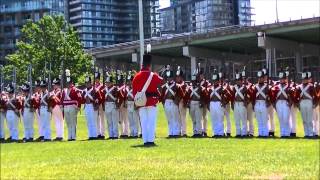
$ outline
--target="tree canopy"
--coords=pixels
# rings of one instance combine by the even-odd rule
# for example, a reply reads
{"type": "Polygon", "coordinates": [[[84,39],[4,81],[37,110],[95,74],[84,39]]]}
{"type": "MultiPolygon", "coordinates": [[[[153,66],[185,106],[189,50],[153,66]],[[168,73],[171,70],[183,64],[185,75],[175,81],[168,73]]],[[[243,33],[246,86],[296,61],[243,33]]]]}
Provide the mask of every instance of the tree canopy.
{"type": "Polygon", "coordinates": [[[21,31],[22,33],[22,38],[17,44],[17,51],[13,54],[7,56],[8,63],[5,67],[5,71],[8,79],[13,66],[17,67],[17,82],[24,82],[27,78],[27,66],[32,63],[33,71],[32,73],[34,78],[47,76],[49,72],[52,78],[57,77],[62,73],[62,69],[70,69],[71,73],[71,77],[77,81],[79,79],[81,81],[84,74],[90,69],[91,65],[92,57],[84,52],[79,36],[72,26],[66,22],[63,16],[49,16],[45,16],[37,22],[28,21],[23,27],[21,31]],[[49,64],[51,64],[51,72],[47,71],[49,70],[49,64]]]}

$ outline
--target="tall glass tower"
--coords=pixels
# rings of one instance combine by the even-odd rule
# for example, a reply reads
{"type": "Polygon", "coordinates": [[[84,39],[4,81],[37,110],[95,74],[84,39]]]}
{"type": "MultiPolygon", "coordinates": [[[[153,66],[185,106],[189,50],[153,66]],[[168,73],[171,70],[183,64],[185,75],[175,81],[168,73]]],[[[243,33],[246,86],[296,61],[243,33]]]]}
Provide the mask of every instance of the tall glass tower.
{"type": "MultiPolygon", "coordinates": [[[[138,0],[69,0],[69,18],[70,22],[78,31],[85,48],[89,48],[114,44],[125,42],[134,41],[139,39],[138,8],[138,0]]],[[[159,8],[159,0],[143,0],[144,10],[144,28],[145,38],[150,38],[151,36],[155,36],[159,33],[160,17],[158,10],[159,8]]]]}
{"type": "Polygon", "coordinates": [[[21,35],[20,31],[23,25],[29,20],[37,21],[43,16],[47,14],[58,14],[67,15],[67,10],[66,1],[62,0],[0,0],[0,64],[5,64],[5,55],[13,53],[16,48],[16,43],[19,39],[21,35]]]}
{"type": "Polygon", "coordinates": [[[250,0],[171,0],[170,7],[166,8],[160,10],[161,18],[161,29],[162,33],[171,33],[194,32],[200,32],[217,27],[229,26],[234,25],[243,25],[247,26],[251,25],[251,11],[250,0]]]}

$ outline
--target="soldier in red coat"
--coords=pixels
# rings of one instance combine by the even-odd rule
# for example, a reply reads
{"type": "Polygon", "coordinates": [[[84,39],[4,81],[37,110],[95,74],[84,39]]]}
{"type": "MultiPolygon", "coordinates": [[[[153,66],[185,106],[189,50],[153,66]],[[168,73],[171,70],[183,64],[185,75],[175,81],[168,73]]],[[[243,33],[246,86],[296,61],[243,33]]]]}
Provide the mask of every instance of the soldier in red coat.
{"type": "Polygon", "coordinates": [[[179,90],[179,88],[175,82],[174,79],[174,74],[170,67],[170,65],[167,65],[166,69],[163,74],[163,78],[167,81],[166,82],[165,84],[161,86],[161,100],[164,106],[164,108],[166,116],[168,123],[168,132],[169,138],[175,138],[180,136],[181,130],[181,126],[179,118],[179,109],[178,104],[179,106],[179,100],[177,94],[179,90]]]}
{"type": "Polygon", "coordinates": [[[268,108],[271,104],[270,99],[270,91],[268,83],[266,82],[265,81],[262,71],[258,71],[257,75],[259,79],[258,78],[258,83],[256,84],[254,88],[254,92],[255,96],[254,97],[253,104],[257,121],[258,123],[258,129],[259,137],[267,137],[269,136],[268,119],[268,108]]]}
{"type": "Polygon", "coordinates": [[[147,98],[146,104],[142,107],[138,107],[139,114],[141,123],[142,132],[142,136],[145,146],[154,146],[156,122],[157,114],[157,105],[159,101],[160,94],[158,88],[162,83],[162,79],[157,73],[152,73],[150,68],[152,59],[152,57],[149,53],[143,56],[143,65],[139,73],[137,73],[133,80],[133,94],[135,97],[138,92],[141,92],[148,78],[151,77],[150,85],[146,89],[145,94],[147,98]]]}
{"type": "MultiPolygon", "coordinates": [[[[129,136],[129,127],[128,114],[126,105],[124,104],[125,100],[126,99],[122,99],[122,104],[121,104],[119,109],[120,115],[119,119],[120,127],[120,138],[128,138],[129,136]]],[[[124,73],[122,71],[118,70],[117,71],[117,80],[116,78],[118,89],[121,93],[122,92],[124,91],[126,87],[126,82],[125,84],[126,78],[126,77],[124,73]]]]}
{"type": "Polygon", "coordinates": [[[184,72],[182,71],[180,66],[178,66],[176,73],[175,81],[178,87],[177,98],[177,99],[179,102],[179,118],[181,126],[181,136],[183,137],[187,137],[187,131],[186,118],[187,108],[184,101],[185,95],[188,88],[188,84],[186,83],[185,82],[183,78],[184,74],[184,72]]]}
{"type": "Polygon", "coordinates": [[[53,89],[50,93],[49,91],[48,104],[48,111],[51,112],[52,112],[52,118],[53,118],[55,122],[56,136],[55,141],[61,141],[63,140],[64,128],[63,115],[62,110],[60,106],[61,104],[61,100],[62,96],[60,84],[61,78],[54,78],[52,82],[53,88],[53,89]]]}
{"type": "Polygon", "coordinates": [[[247,107],[247,111],[248,131],[248,137],[253,137],[254,135],[254,124],[253,117],[254,113],[253,109],[254,110],[252,102],[253,102],[255,96],[254,91],[254,84],[250,82],[247,76],[247,73],[245,67],[244,69],[241,73],[242,79],[243,77],[244,84],[246,87],[247,91],[247,95],[249,99],[249,101],[246,107],[247,107]]]}
{"type": "Polygon", "coordinates": [[[23,139],[24,142],[29,142],[33,141],[34,135],[34,121],[36,109],[39,109],[40,104],[40,100],[39,97],[31,92],[30,91],[30,84],[31,83],[27,82],[23,84],[21,88],[23,92],[23,104],[22,113],[24,128],[24,133],[25,135],[23,139]]]}
{"type": "Polygon", "coordinates": [[[315,137],[319,137],[319,130],[320,114],[320,84],[319,82],[315,82],[314,84],[315,88],[316,98],[316,106],[314,109],[313,128],[314,130],[314,135],[315,137]]]}
{"type": "Polygon", "coordinates": [[[140,128],[141,130],[139,117],[137,109],[134,103],[133,91],[132,86],[132,82],[134,75],[135,77],[135,73],[134,71],[130,71],[127,73],[127,77],[126,86],[123,90],[123,95],[125,98],[124,103],[127,110],[129,124],[130,130],[130,137],[133,138],[138,138],[139,136],[139,130],[140,128]]]}
{"type": "Polygon", "coordinates": [[[280,127],[280,134],[282,138],[286,138],[290,136],[291,131],[289,119],[290,117],[290,108],[292,104],[291,93],[291,89],[289,84],[288,83],[288,77],[286,72],[284,71],[280,71],[279,74],[280,83],[271,88],[271,100],[273,104],[273,106],[277,108],[276,109],[278,115],[280,127]]]}
{"type": "Polygon", "coordinates": [[[85,80],[86,84],[86,88],[82,91],[82,101],[84,105],[84,109],[87,122],[88,134],[88,140],[93,140],[97,139],[98,135],[97,128],[97,121],[99,110],[100,102],[103,100],[100,91],[94,87],[93,87],[91,79],[91,78],[87,73],[85,80]]]}
{"type": "Polygon", "coordinates": [[[231,136],[231,121],[230,117],[231,107],[231,101],[232,97],[231,90],[231,86],[229,82],[225,78],[225,74],[221,72],[220,71],[219,76],[220,82],[223,87],[224,91],[225,91],[225,95],[226,99],[225,98],[226,104],[224,107],[224,115],[226,118],[226,128],[225,133],[226,131],[226,136],[229,137],[231,136]]]}
{"type": "Polygon", "coordinates": [[[81,93],[74,85],[73,81],[72,81],[70,76],[71,76],[70,70],[66,69],[65,73],[66,77],[66,88],[63,89],[62,96],[62,103],[64,115],[68,130],[68,141],[75,141],[76,139],[77,118],[77,115],[81,107],[81,99],[82,101],[81,93]]]}
{"type": "Polygon", "coordinates": [[[184,100],[189,108],[189,112],[193,123],[193,136],[191,137],[203,137],[202,122],[203,108],[206,108],[206,90],[196,78],[198,75],[199,69],[193,73],[193,74],[191,78],[192,79],[192,83],[188,89],[187,90],[184,100]]]}
{"type": "Polygon", "coordinates": [[[302,84],[298,86],[297,90],[299,95],[299,100],[300,110],[303,121],[304,128],[305,138],[311,138],[314,136],[313,127],[313,110],[316,106],[316,95],[314,86],[311,82],[310,84],[310,78],[311,80],[312,76],[311,72],[303,72],[302,75],[302,84]]]}
{"type": "Polygon", "coordinates": [[[231,106],[234,112],[234,117],[236,129],[236,137],[246,137],[247,135],[247,110],[247,106],[250,100],[248,95],[248,91],[247,87],[243,82],[242,78],[241,73],[236,73],[235,77],[236,83],[232,88],[231,92],[232,94],[231,106]]]}
{"type": "Polygon", "coordinates": [[[8,96],[6,92],[5,91],[1,91],[0,94],[0,142],[3,142],[5,139],[5,129],[4,124],[5,126],[6,113],[7,109],[6,111],[6,104],[8,100],[8,96]]]}
{"type": "Polygon", "coordinates": [[[115,84],[116,84],[116,75],[112,72],[106,72],[106,85],[102,95],[103,95],[104,99],[105,107],[105,114],[107,121],[108,130],[109,134],[109,139],[118,139],[119,135],[119,123],[120,113],[119,109],[121,105],[123,100],[123,96],[121,92],[115,84]]]}
{"type": "MultiPolygon", "coordinates": [[[[98,112],[98,118],[96,119],[97,121],[97,127],[98,139],[105,139],[105,117],[104,106],[103,102],[100,102],[98,112]]],[[[103,92],[105,88],[104,83],[104,82],[100,83],[101,73],[99,71],[99,69],[95,69],[94,80],[95,81],[94,84],[96,90],[100,91],[100,94],[102,94],[102,90],[103,92]]]]}
{"type": "Polygon", "coordinates": [[[42,80],[40,81],[40,85],[41,91],[39,92],[40,100],[40,108],[39,110],[40,114],[39,116],[41,123],[43,131],[43,137],[42,141],[51,141],[51,121],[52,110],[49,106],[49,98],[50,94],[47,88],[48,84],[47,80],[42,80]]]}
{"type": "Polygon", "coordinates": [[[221,137],[225,136],[224,127],[224,109],[226,105],[228,102],[226,94],[226,89],[224,89],[223,84],[221,84],[219,73],[215,70],[212,76],[212,85],[206,89],[206,96],[207,104],[209,108],[211,117],[212,125],[212,131],[214,136],[212,137],[221,137]]]}
{"type": "MultiPolygon", "coordinates": [[[[207,121],[208,123],[207,116],[207,110],[208,112],[207,108],[203,108],[201,124],[202,124],[202,132],[203,136],[207,137],[207,121]]],[[[201,87],[205,89],[209,87],[210,85],[210,83],[207,79],[206,81],[204,73],[201,69],[200,71],[200,63],[198,64],[199,68],[198,66],[199,69],[198,80],[200,83],[201,87]]]]}
{"type": "Polygon", "coordinates": [[[14,87],[11,83],[6,89],[6,90],[8,94],[8,100],[6,104],[6,108],[7,112],[6,113],[7,125],[9,129],[10,137],[6,140],[10,141],[15,142],[19,140],[19,136],[18,125],[19,120],[22,107],[23,107],[23,103],[21,98],[15,95],[14,87]]]}

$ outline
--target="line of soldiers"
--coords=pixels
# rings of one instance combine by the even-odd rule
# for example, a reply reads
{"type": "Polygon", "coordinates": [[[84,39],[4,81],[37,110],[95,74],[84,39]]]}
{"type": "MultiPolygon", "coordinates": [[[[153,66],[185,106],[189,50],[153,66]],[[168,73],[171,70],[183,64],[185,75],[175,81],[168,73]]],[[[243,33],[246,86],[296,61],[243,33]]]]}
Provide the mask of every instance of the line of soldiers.
{"type": "Polygon", "coordinates": [[[266,67],[257,72],[258,82],[254,84],[248,80],[245,69],[240,72],[236,72],[233,86],[226,81],[223,73],[214,71],[210,82],[204,78],[204,74],[200,69],[200,64],[197,69],[192,75],[190,84],[183,81],[183,73],[179,66],[175,74],[168,64],[162,75],[167,82],[161,86],[161,100],[163,104],[168,122],[169,137],[175,137],[186,136],[186,113],[188,108],[192,121],[193,133],[193,137],[207,137],[207,113],[210,113],[212,127],[213,137],[226,137],[231,136],[231,124],[230,113],[233,109],[236,132],[236,137],[254,137],[254,124],[253,119],[254,113],[257,120],[258,130],[258,137],[267,137],[275,135],[275,124],[274,111],[278,115],[280,127],[280,136],[283,138],[296,137],[297,111],[300,110],[302,117],[305,137],[308,138],[318,137],[319,133],[320,95],[320,84],[312,81],[312,76],[311,72],[302,72],[302,84],[297,84],[296,82],[289,80],[289,70],[281,70],[279,73],[279,81],[273,81],[269,79],[266,67]],[[223,118],[226,117],[226,124],[223,118]]]}
{"type": "MultiPolygon", "coordinates": [[[[231,136],[231,110],[233,110],[236,130],[236,137],[254,137],[254,124],[253,119],[254,113],[257,120],[259,137],[274,136],[275,128],[274,112],[277,112],[280,125],[280,134],[283,138],[296,136],[296,115],[299,108],[302,115],[305,137],[311,138],[319,135],[319,114],[320,84],[312,81],[312,74],[308,72],[302,72],[302,85],[289,80],[289,70],[283,70],[279,71],[279,81],[270,80],[265,68],[257,72],[258,82],[254,84],[248,81],[245,70],[235,73],[235,82],[233,86],[225,80],[224,74],[215,70],[210,81],[205,79],[204,73],[199,68],[192,74],[191,82],[184,82],[184,73],[179,66],[174,72],[168,64],[162,74],[165,80],[159,87],[159,99],[163,104],[168,122],[168,134],[170,138],[187,137],[187,126],[186,117],[188,109],[192,120],[193,137],[207,137],[207,114],[211,116],[213,137],[226,137],[231,136]],[[226,117],[226,124],[223,118],[226,117]]],[[[76,141],[77,116],[83,104],[87,124],[89,140],[105,139],[106,124],[110,139],[125,138],[129,137],[138,138],[141,134],[141,127],[138,113],[134,103],[132,88],[132,81],[135,75],[134,70],[124,73],[120,71],[109,71],[103,74],[105,82],[100,82],[101,72],[96,69],[93,81],[87,73],[85,88],[81,89],[75,86],[69,70],[65,70],[66,86],[61,90],[61,78],[55,78],[52,82],[53,89],[48,91],[48,80],[36,80],[34,92],[30,92],[30,82],[24,83],[21,87],[21,93],[17,96],[13,85],[9,84],[4,92],[1,92],[0,101],[0,140],[5,141],[4,124],[6,120],[10,134],[8,141],[19,141],[18,121],[23,121],[24,133],[23,142],[34,141],[34,119],[38,119],[39,135],[38,141],[51,141],[51,119],[55,122],[56,142],[64,139],[64,119],[68,130],[68,141],[76,141]]]]}
{"type": "Polygon", "coordinates": [[[23,122],[24,132],[23,142],[27,142],[34,141],[34,119],[37,119],[38,128],[40,137],[35,140],[40,141],[51,141],[51,118],[54,122],[56,135],[55,141],[62,141],[64,134],[64,121],[66,122],[68,133],[68,141],[72,141],[76,140],[77,121],[77,116],[82,104],[84,108],[88,131],[88,140],[105,139],[105,116],[110,140],[119,138],[119,128],[120,130],[120,137],[127,138],[127,137],[138,138],[141,134],[138,113],[133,101],[132,85],[131,83],[136,71],[130,71],[127,73],[110,71],[105,73],[105,83],[100,82],[101,71],[97,70],[94,74],[94,81],[87,73],[85,81],[85,86],[82,90],[75,86],[71,76],[70,70],[66,70],[65,74],[66,78],[66,87],[61,90],[61,77],[52,80],[52,90],[48,91],[48,80],[36,80],[33,94],[30,90],[30,82],[25,82],[21,87],[21,93],[16,95],[13,83],[7,86],[5,91],[1,92],[0,103],[0,140],[5,141],[5,119],[11,136],[5,142],[14,142],[19,141],[19,132],[18,128],[19,120],[23,122]]]}

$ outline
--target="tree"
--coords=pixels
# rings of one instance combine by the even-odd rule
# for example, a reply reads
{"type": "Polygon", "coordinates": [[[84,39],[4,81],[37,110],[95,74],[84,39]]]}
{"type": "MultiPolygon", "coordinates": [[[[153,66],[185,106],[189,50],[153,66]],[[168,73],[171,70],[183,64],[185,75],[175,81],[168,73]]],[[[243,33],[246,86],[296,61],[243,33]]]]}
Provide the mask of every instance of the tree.
{"type": "Polygon", "coordinates": [[[62,69],[70,69],[72,74],[71,77],[77,81],[79,77],[83,76],[90,68],[92,59],[92,57],[84,52],[78,35],[71,25],[66,22],[63,16],[45,16],[37,22],[28,21],[21,30],[22,34],[22,38],[17,44],[17,51],[13,54],[7,56],[8,64],[5,68],[7,75],[13,66],[17,67],[17,81],[22,82],[26,80],[27,76],[27,66],[32,63],[33,69],[33,77],[43,77],[49,73],[45,68],[49,69],[49,63],[51,63],[51,77],[57,77],[62,73],[62,69]]]}

